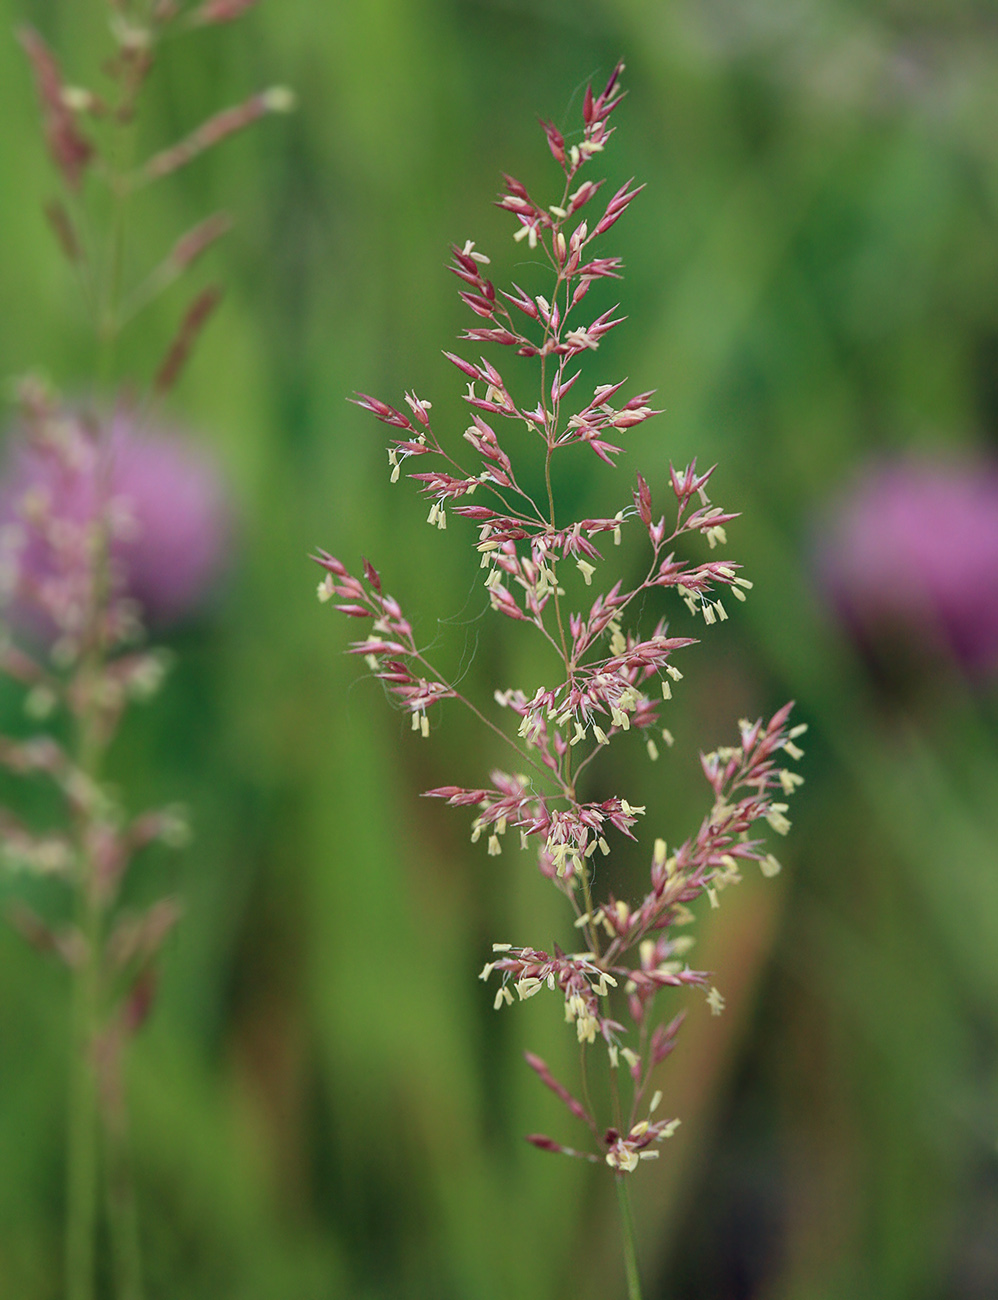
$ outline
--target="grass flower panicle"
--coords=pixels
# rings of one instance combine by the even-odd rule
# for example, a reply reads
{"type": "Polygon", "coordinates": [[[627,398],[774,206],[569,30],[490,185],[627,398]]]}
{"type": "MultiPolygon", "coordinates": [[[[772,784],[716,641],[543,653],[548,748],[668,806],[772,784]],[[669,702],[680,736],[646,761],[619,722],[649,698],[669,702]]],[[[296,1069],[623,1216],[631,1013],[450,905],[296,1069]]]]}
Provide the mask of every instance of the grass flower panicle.
{"type": "MultiPolygon", "coordinates": [[[[654,841],[647,893],[633,903],[610,892],[601,902],[593,898],[594,855],[611,855],[614,835],[632,839],[649,812],[618,795],[597,802],[583,797],[587,768],[625,732],[641,732],[652,760],[673,737],[661,718],[694,637],[672,635],[664,618],[645,631],[636,624],[639,612],[656,590],[674,591],[705,627],[727,619],[726,597],[744,600],[752,585],[734,561],[680,559],[676,543],[699,534],[710,553],[727,543],[726,527],[736,516],[710,501],[711,469],[671,466],[664,499],[639,472],[629,493],[600,516],[568,520],[558,505],[554,472],[565,449],[582,445],[615,468],[628,431],[656,415],[651,391],[624,397],[624,381],[581,391],[582,359],[624,320],[616,306],[589,319],[583,305],[594,282],[621,278],[620,258],[596,254],[595,243],[619,220],[642,189],[629,181],[601,206],[602,182],[579,175],[610,141],[610,116],[621,100],[619,65],[600,94],[586,90],[580,138],[570,145],[552,123],[543,124],[548,146],[563,175],[560,199],[545,207],[510,175],[498,203],[516,222],[514,236],[546,261],[552,280],[547,296],[494,286],[488,258],[470,241],[454,247],[451,269],[461,283],[460,297],[479,321],[461,335],[468,343],[494,345],[533,362],[538,378],[536,406],[518,404],[496,364],[445,353],[465,379],[469,422],[462,436],[474,459],[437,435],[429,402],[406,393],[404,410],[362,393],[356,402],[396,432],[387,450],[391,482],[406,474],[430,503],[428,523],[442,529],[451,515],[474,526],[486,601],[496,613],[532,627],[560,663],[560,678],[529,693],[514,687],[495,691],[496,713],[487,714],[436,668],[414,637],[413,627],[368,561],[358,577],[325,551],[314,556],[324,573],[318,596],[349,616],[372,621],[369,634],[351,645],[427,736],[429,711],[448,698],[462,701],[518,755],[514,771],[495,770],[482,786],[445,785],[425,794],[474,811],[470,837],[497,857],[510,831],[536,852],[540,872],[564,894],[574,913],[575,952],[498,943],[480,977],[497,981],[496,1010],[544,993],[556,994],[584,1052],[600,1045],[609,1066],[613,1115],[607,1124],[556,1080],[542,1059],[528,1053],[528,1064],[588,1131],[589,1147],[579,1150],[537,1133],[527,1139],[541,1149],[607,1164],[620,1179],[654,1155],[680,1121],[653,1118],[662,1097],[651,1089],[653,1070],[672,1050],[683,1016],[660,1022],[656,1006],[662,990],[692,985],[702,990],[713,1013],[720,1014],[725,1001],[706,973],[688,965],[690,904],[705,894],[712,905],[751,861],[768,877],[780,870],[760,832],[789,830],[785,799],[802,780],[784,762],[800,757],[788,704],[767,721],[740,722],[736,743],[700,757],[713,802],[695,833],[669,851],[663,839],[654,841]],[[649,558],[637,585],[606,578],[608,548],[620,544],[625,528],[647,536],[649,558]],[[545,492],[532,494],[521,466],[523,437],[540,444],[545,492]]],[[[630,1294],[639,1295],[626,1189],[620,1187],[630,1294]]]]}

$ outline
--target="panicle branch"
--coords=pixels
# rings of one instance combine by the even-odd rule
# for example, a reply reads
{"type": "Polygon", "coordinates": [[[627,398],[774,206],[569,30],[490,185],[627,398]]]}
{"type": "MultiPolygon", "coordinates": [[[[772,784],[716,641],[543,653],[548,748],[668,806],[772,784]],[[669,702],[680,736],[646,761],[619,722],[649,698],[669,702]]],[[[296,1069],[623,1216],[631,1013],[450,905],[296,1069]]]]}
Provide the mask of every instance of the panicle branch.
{"type": "Polygon", "coordinates": [[[220,143],[230,136],[245,129],[268,113],[289,112],[294,106],[294,95],[284,87],[273,87],[251,96],[242,103],[218,113],[199,126],[185,139],[153,156],[142,166],[141,179],[148,181],[163,177],[187,165],[202,153],[220,143]]]}
{"type": "Polygon", "coordinates": [[[37,92],[42,110],[45,138],[52,158],[70,189],[78,191],[85,170],[94,157],[95,150],[78,125],[79,102],[64,84],[59,63],[38,32],[28,26],[19,31],[19,38],[34,72],[37,92]]]}
{"type": "MultiPolygon", "coordinates": [[[[158,265],[131,286],[119,284],[126,209],[134,190],[177,171],[229,137],[248,128],[265,115],[290,111],[296,102],[293,93],[284,86],[269,87],[210,117],[178,142],[158,152],[137,167],[132,166],[133,125],[141,92],[154,65],[161,41],[182,18],[182,27],[195,28],[232,22],[251,9],[257,0],[208,0],[189,8],[174,0],[157,0],[141,21],[122,6],[114,6],[110,27],[115,52],[102,65],[112,87],[106,96],[84,86],[66,83],[58,60],[38,32],[27,26],[17,33],[34,74],[48,150],[65,188],[65,198],[48,201],[45,213],[65,257],[75,268],[105,352],[126,322],[188,271],[211,245],[231,228],[231,219],[221,213],[207,219],[179,239],[158,265]],[[83,238],[94,224],[88,211],[93,185],[103,186],[110,196],[113,211],[109,241],[83,238]]],[[[179,332],[178,340],[159,373],[161,391],[177,376],[179,353],[193,342],[192,313],[204,319],[214,302],[210,290],[198,294],[179,332]]]]}

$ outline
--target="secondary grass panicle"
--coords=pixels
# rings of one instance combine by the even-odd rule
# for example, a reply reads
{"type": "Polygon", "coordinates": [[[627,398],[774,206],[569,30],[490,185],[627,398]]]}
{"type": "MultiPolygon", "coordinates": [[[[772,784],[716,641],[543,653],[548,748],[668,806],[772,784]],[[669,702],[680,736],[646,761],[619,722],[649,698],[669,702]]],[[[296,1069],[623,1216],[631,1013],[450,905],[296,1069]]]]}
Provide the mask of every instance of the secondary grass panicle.
{"type": "Polygon", "coordinates": [[[34,73],[45,138],[61,192],[44,206],[56,243],[78,280],[93,339],[93,381],[71,403],[34,376],[19,383],[20,421],[0,494],[0,595],[8,625],[0,639],[0,669],[23,686],[28,735],[0,736],[0,765],[19,776],[47,781],[56,791],[57,824],[31,827],[12,809],[0,809],[0,850],[7,868],[59,878],[73,898],[72,922],[49,920],[18,904],[10,917],[32,944],[64,961],[72,981],[65,1274],[67,1300],[95,1300],[100,1276],[110,1275],[117,1300],[141,1300],[143,1288],[138,1218],[129,1169],[123,1059],[127,1045],[153,1007],[158,955],[181,910],[167,897],[138,910],[124,905],[123,888],[141,850],[155,840],[177,848],[187,838],[183,816],[173,807],[130,813],[127,793],[107,780],[107,755],[128,706],[155,693],[164,676],[166,655],[142,646],[143,624],[161,627],[193,608],[210,583],[224,549],[226,524],[219,483],[206,460],[166,434],[160,403],[174,387],[221,295],[216,284],[194,289],[148,375],[121,374],[119,338],[160,295],[189,273],[232,223],[223,212],[209,216],[174,238],[150,268],[133,275],[132,198],[267,114],[289,110],[293,97],[281,87],[264,90],[209,119],[143,161],[137,155],[143,94],[162,43],[235,18],[251,6],[245,1],[121,3],[93,7],[108,29],[108,47],[89,84],[65,81],[62,64],[38,32],[25,27],[19,37],[34,73]],[[101,1213],[100,1185],[106,1186],[106,1216],[101,1213]],[[110,1268],[101,1259],[107,1238],[110,1268]]]}

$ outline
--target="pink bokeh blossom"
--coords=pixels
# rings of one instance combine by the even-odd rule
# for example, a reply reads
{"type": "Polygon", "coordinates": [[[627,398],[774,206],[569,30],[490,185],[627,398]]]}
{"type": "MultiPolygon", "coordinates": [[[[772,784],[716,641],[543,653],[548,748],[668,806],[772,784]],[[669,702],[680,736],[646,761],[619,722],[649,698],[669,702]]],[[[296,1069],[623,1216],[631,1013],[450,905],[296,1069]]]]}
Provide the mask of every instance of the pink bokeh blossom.
{"type": "Polygon", "coordinates": [[[227,551],[230,523],[223,478],[211,457],[182,434],[161,428],[140,428],[128,412],[118,412],[106,431],[90,431],[78,417],[69,414],[59,447],[46,440],[13,438],[0,484],[0,527],[5,535],[5,563],[10,570],[7,618],[46,639],[61,628],[57,609],[48,610],[44,595],[72,573],[66,547],[52,546],[52,536],[85,539],[104,513],[112,571],[118,594],[134,603],[144,624],[158,630],[176,623],[202,607],[219,577],[227,551]]]}
{"type": "Polygon", "coordinates": [[[931,656],[948,655],[972,676],[980,677],[998,670],[998,465],[993,461],[951,461],[911,458],[869,464],[857,479],[831,502],[818,538],[818,573],[825,595],[851,631],[865,647],[903,642],[914,652],[931,656]]]}

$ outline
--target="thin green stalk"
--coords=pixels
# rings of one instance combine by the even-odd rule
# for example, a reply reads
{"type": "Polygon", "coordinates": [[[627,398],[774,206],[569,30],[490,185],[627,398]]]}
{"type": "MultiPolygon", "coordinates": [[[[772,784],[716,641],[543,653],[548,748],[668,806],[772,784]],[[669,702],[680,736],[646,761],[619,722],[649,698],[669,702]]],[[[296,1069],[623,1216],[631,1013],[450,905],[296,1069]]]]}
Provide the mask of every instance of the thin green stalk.
{"type": "Polygon", "coordinates": [[[73,975],[73,1007],[70,1115],[67,1158],[66,1292],[68,1300],[94,1300],[101,1126],[99,1122],[97,1043],[101,1021],[101,961],[103,949],[103,904],[90,844],[91,801],[100,777],[105,747],[101,724],[98,685],[104,661],[100,616],[107,599],[107,536],[102,529],[96,545],[86,650],[76,672],[83,706],[78,716],[75,747],[77,768],[91,793],[75,815],[75,835],[77,851],[77,923],[82,942],[80,958],[73,975]]]}
{"type": "Polygon", "coordinates": [[[638,1267],[635,1229],[626,1179],[628,1175],[616,1174],[615,1179],[622,1229],[628,1300],[642,1300],[642,1294],[638,1267]]]}
{"type": "MultiPolygon", "coordinates": [[[[88,844],[89,810],[83,809],[78,818],[77,920],[83,943],[80,962],[74,973],[70,1116],[67,1159],[66,1300],[94,1300],[100,1169],[103,1154],[107,1195],[108,1220],[118,1300],[142,1300],[141,1273],[136,1214],[123,1134],[116,1139],[100,1121],[96,1052],[101,1016],[101,960],[103,949],[103,907],[88,844]]],[[[133,144],[131,121],[117,124],[111,146],[111,215],[105,259],[97,268],[96,301],[97,373],[100,389],[108,389],[113,381],[118,337],[118,317],[129,195],[126,180],[133,144]]],[[[98,780],[105,747],[95,689],[105,661],[100,625],[108,594],[107,537],[102,535],[97,548],[90,620],[90,644],[80,670],[86,703],[78,723],[77,764],[85,779],[94,786],[98,780]]]]}
{"type": "MultiPolygon", "coordinates": [[[[103,940],[101,899],[90,850],[88,830],[89,811],[84,806],[76,817],[77,872],[76,883],[77,925],[82,942],[80,956],[73,975],[71,1087],[67,1163],[67,1211],[66,1288],[68,1300],[94,1300],[98,1193],[99,1135],[96,1046],[100,1023],[100,966],[103,940]]],[[[80,671],[84,699],[89,701],[78,723],[76,750],[77,766],[87,785],[93,787],[98,779],[104,750],[95,709],[93,684],[99,671],[102,649],[94,634],[80,671]]],[[[96,625],[103,580],[99,572],[93,591],[92,626],[96,625]]],[[[95,562],[101,567],[105,563],[102,553],[95,562]]]]}
{"type": "Polygon", "coordinates": [[[124,1128],[118,1129],[110,1116],[105,1125],[105,1138],[108,1211],[117,1300],[142,1300],[143,1294],[141,1252],[136,1201],[128,1153],[127,1134],[124,1128]]]}
{"type": "Polygon", "coordinates": [[[98,966],[100,915],[87,858],[81,851],[79,862],[78,899],[78,923],[84,946],[73,980],[72,1045],[67,1171],[66,1293],[69,1300],[93,1300],[97,1209],[98,1149],[97,1094],[94,1051],[99,1011],[99,970],[98,966]]]}
{"type": "Polygon", "coordinates": [[[104,272],[103,301],[99,299],[97,375],[102,389],[108,389],[113,382],[120,323],[123,272],[131,189],[129,178],[134,156],[135,140],[131,106],[123,104],[121,108],[124,118],[116,123],[109,148],[111,208],[104,272]]]}

